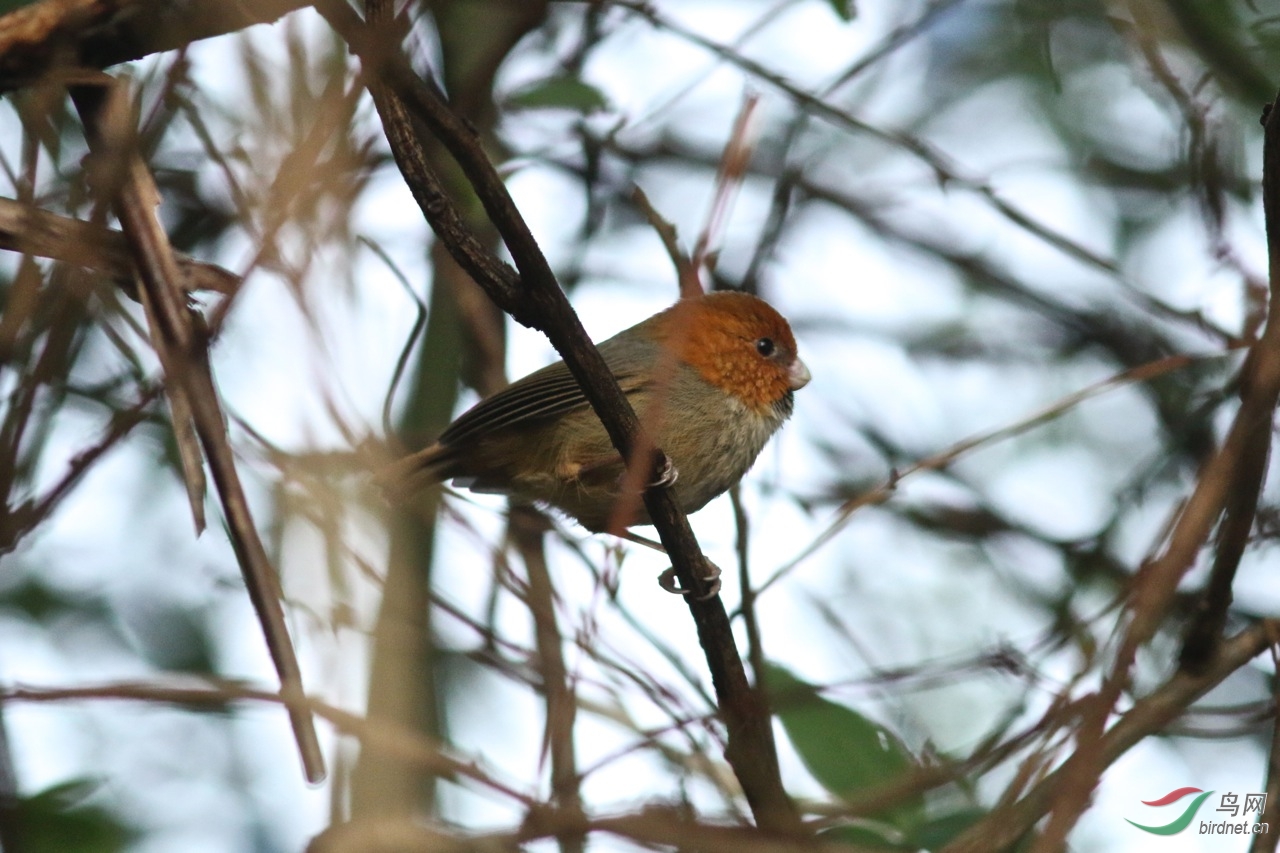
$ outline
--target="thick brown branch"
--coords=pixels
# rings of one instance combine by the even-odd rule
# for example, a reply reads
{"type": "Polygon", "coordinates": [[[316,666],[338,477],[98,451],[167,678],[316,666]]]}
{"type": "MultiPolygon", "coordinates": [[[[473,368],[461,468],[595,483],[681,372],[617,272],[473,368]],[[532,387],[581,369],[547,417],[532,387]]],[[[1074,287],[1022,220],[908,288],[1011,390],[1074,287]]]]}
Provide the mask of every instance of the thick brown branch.
{"type": "Polygon", "coordinates": [[[1274,102],[1264,113],[1264,153],[1262,187],[1268,246],[1270,293],[1266,326],[1242,367],[1239,381],[1241,405],[1227,442],[1235,440],[1237,448],[1211,576],[1185,640],[1181,658],[1182,665],[1193,673],[1205,664],[1225,624],[1233,580],[1253,526],[1260,492],[1264,484],[1271,443],[1273,416],[1280,394],[1280,111],[1274,102]]]}
{"type": "MultiPolygon", "coordinates": [[[[317,7],[362,60],[366,77],[383,82],[454,156],[503,239],[520,273],[518,283],[506,275],[488,275],[486,265],[471,262],[467,245],[455,246],[456,230],[446,226],[450,207],[426,166],[427,158],[410,150],[422,146],[394,115],[387,134],[398,162],[422,163],[423,168],[403,171],[433,230],[491,297],[518,321],[544,332],[565,361],[623,457],[630,460],[639,430],[638,419],[568,302],[551,269],[473,130],[449,108],[438,88],[420,80],[399,50],[371,32],[344,3],[328,0],[317,7]]],[[[726,756],[738,777],[760,827],[778,832],[802,832],[798,815],[781,784],[769,711],[748,681],[734,641],[727,614],[718,596],[706,601],[708,566],[685,516],[666,489],[648,489],[644,495],[645,504],[683,587],[694,592],[686,598],[697,627],[729,736],[726,756]]],[[[379,107],[385,123],[390,114],[379,107]]]]}
{"type": "Polygon", "coordinates": [[[257,0],[251,3],[206,2],[192,0],[43,0],[0,17],[0,93],[24,86],[59,68],[101,68],[184,46],[194,41],[237,31],[256,24],[273,22],[289,12],[310,5],[300,0],[257,0]]]}

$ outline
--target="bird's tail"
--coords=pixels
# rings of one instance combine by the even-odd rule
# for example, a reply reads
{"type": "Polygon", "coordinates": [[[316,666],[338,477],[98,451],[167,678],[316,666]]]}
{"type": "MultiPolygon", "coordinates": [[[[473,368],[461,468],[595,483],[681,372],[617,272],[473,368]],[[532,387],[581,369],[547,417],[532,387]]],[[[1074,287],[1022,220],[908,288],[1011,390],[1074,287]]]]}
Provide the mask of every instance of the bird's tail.
{"type": "Polygon", "coordinates": [[[390,499],[409,497],[427,487],[446,479],[447,449],[438,442],[385,465],[374,472],[373,479],[379,489],[390,499]]]}

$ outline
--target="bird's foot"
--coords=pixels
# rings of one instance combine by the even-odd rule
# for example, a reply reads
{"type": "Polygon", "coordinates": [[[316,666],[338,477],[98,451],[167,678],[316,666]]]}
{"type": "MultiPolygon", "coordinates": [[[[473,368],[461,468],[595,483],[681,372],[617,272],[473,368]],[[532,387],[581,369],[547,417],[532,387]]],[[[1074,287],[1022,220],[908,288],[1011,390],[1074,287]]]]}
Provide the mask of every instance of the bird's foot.
{"type": "Polygon", "coordinates": [[[658,487],[669,487],[675,484],[679,475],[678,470],[670,458],[664,453],[659,450],[659,458],[655,466],[656,476],[654,480],[646,485],[651,488],[658,487]]]}
{"type": "MultiPolygon", "coordinates": [[[[722,584],[720,579],[722,573],[719,567],[710,561],[704,559],[704,563],[707,568],[707,574],[701,578],[707,585],[707,590],[703,595],[697,596],[695,600],[702,601],[708,600],[719,594],[722,584]]],[[[678,577],[673,566],[661,573],[658,578],[659,584],[664,590],[677,595],[690,595],[694,590],[680,588],[677,583],[678,577]]]]}

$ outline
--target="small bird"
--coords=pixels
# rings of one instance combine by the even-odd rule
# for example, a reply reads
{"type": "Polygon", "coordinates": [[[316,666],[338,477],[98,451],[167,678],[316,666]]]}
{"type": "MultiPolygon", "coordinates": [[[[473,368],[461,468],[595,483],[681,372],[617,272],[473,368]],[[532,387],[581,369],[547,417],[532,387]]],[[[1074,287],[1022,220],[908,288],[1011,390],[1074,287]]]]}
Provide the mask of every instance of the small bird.
{"type": "MultiPolygon", "coordinates": [[[[811,381],[788,322],[765,301],[746,293],[722,291],[680,299],[676,304],[599,344],[598,349],[644,425],[653,430],[653,444],[664,451],[670,464],[659,484],[673,487],[677,502],[688,514],[696,511],[740,481],[770,438],[793,411],[793,393],[811,381]],[[661,408],[655,425],[646,420],[656,402],[661,408]]],[[[413,488],[450,479],[458,486],[548,504],[570,515],[592,532],[609,532],[616,503],[622,494],[626,466],[566,365],[561,360],[526,376],[462,413],[430,446],[395,463],[392,478],[413,488]]],[[[651,523],[641,501],[634,501],[634,510],[621,526],[651,523]]]]}

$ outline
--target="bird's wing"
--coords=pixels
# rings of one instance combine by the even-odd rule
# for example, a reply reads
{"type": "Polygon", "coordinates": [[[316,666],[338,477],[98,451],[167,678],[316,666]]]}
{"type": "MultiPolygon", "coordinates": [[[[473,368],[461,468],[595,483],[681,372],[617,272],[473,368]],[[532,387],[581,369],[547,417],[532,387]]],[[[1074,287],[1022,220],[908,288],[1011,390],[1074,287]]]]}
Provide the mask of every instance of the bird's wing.
{"type": "MultiPolygon", "coordinates": [[[[557,416],[588,405],[587,401],[576,380],[563,362],[556,362],[517,381],[501,391],[483,400],[456,419],[439,437],[439,443],[445,446],[461,444],[520,423],[557,416]]],[[[618,347],[610,339],[599,347],[625,394],[636,391],[648,383],[650,359],[634,351],[634,346],[618,347]]]]}

